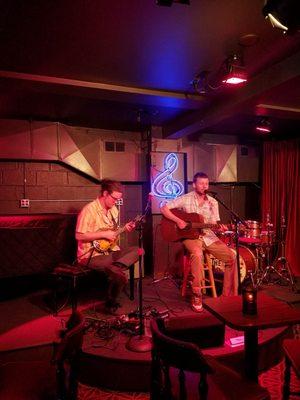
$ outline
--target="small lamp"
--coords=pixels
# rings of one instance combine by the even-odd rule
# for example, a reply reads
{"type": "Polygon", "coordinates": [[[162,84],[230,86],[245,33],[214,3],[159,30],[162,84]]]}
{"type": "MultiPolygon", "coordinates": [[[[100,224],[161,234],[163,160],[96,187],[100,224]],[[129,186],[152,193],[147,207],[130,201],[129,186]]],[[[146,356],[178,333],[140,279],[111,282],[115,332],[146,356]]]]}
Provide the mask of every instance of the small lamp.
{"type": "Polygon", "coordinates": [[[245,278],[242,289],[242,308],[243,314],[248,315],[256,315],[257,313],[257,289],[255,285],[253,283],[253,278],[254,277],[250,276],[245,278]]]}

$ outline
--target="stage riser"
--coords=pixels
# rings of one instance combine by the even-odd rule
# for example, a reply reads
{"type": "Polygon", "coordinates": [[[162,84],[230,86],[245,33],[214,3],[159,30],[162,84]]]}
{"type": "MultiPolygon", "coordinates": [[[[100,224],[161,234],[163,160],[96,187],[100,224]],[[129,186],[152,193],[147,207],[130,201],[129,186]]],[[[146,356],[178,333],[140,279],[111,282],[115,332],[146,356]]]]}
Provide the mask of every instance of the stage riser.
{"type": "MultiPolygon", "coordinates": [[[[84,342],[80,374],[80,382],[91,386],[118,391],[131,392],[144,392],[150,390],[151,363],[151,352],[142,353],[130,352],[125,347],[128,337],[122,334],[119,337],[119,344],[115,350],[110,350],[102,344],[103,348],[97,347],[93,347],[93,343],[98,345],[93,332],[86,334],[84,342]]],[[[292,328],[278,328],[261,331],[259,339],[259,372],[265,371],[275,365],[282,359],[281,343],[284,337],[291,337],[292,333],[292,328]]],[[[235,337],[241,333],[225,327],[225,345],[203,349],[204,355],[212,355],[232,368],[239,372],[243,370],[243,345],[238,347],[232,348],[226,344],[230,338],[235,337]]]]}
{"type": "Polygon", "coordinates": [[[148,353],[148,360],[140,363],[133,360],[124,360],[110,359],[95,355],[91,356],[85,353],[83,354],[79,376],[80,376],[80,382],[91,386],[104,388],[116,391],[120,391],[129,392],[133,391],[140,392],[144,392],[149,391],[150,385],[150,373],[151,369],[150,358],[150,353],[148,353]]]}

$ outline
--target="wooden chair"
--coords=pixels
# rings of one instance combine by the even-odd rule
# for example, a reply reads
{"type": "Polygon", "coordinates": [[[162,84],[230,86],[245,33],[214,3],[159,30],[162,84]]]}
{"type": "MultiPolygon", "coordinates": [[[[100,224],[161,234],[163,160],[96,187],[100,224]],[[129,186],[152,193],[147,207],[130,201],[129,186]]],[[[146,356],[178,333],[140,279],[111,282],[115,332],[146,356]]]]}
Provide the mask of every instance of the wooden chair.
{"type": "Polygon", "coordinates": [[[54,345],[54,355],[52,360],[9,362],[0,366],[0,398],[14,400],[55,400],[75,400],[77,397],[77,372],[79,359],[85,327],[85,323],[81,314],[75,311],[71,316],[67,323],[67,329],[63,331],[61,339],[58,343],[54,345]]]}
{"type": "MultiPolygon", "coordinates": [[[[215,282],[213,272],[212,263],[208,255],[205,251],[203,254],[204,259],[203,268],[204,278],[202,281],[201,287],[202,293],[206,293],[206,289],[211,289],[212,297],[217,297],[215,282]]],[[[188,253],[184,249],[183,264],[183,280],[181,290],[181,295],[185,298],[187,287],[189,274],[191,269],[190,260],[188,253]]]]}
{"type": "Polygon", "coordinates": [[[300,379],[300,339],[285,339],[283,342],[283,348],[285,356],[285,371],[284,375],[283,394],[283,400],[289,399],[289,395],[300,396],[300,391],[295,392],[290,390],[291,368],[295,372],[296,376],[300,379]]]}
{"type": "Polygon", "coordinates": [[[151,381],[150,400],[173,400],[177,399],[182,400],[194,399],[229,400],[261,400],[270,399],[268,391],[260,386],[256,383],[245,379],[235,371],[227,367],[212,357],[203,355],[199,347],[194,344],[168,337],[164,332],[163,320],[151,320],[151,327],[153,343],[152,354],[151,381]]]}

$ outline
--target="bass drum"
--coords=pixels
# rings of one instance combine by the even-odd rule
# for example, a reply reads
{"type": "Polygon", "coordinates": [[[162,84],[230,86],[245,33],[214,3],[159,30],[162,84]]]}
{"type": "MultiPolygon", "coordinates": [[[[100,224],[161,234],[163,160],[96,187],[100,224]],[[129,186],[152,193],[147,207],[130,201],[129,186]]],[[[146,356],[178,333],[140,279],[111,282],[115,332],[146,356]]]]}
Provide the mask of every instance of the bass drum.
{"type": "MultiPolygon", "coordinates": [[[[258,262],[256,257],[253,251],[247,247],[240,245],[239,247],[240,265],[240,269],[241,283],[244,280],[248,272],[252,272],[254,273],[256,271],[258,262]]],[[[217,259],[214,256],[210,255],[209,256],[211,260],[214,271],[217,274],[221,273],[224,274],[225,266],[224,262],[221,261],[217,259]]],[[[230,246],[230,250],[236,254],[236,250],[230,246]]]]}

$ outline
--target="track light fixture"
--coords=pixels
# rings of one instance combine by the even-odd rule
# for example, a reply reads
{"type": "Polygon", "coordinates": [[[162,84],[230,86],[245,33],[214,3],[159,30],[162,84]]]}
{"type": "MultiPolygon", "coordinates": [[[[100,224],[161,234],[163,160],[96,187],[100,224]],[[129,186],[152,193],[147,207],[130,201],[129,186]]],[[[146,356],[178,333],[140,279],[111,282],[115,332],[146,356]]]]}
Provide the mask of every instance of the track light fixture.
{"type": "Polygon", "coordinates": [[[263,134],[267,134],[271,132],[272,130],[271,124],[268,118],[264,117],[262,118],[261,118],[259,122],[256,126],[256,128],[255,128],[257,132],[263,134]]]}
{"type": "Polygon", "coordinates": [[[227,72],[225,76],[222,80],[222,84],[223,83],[227,85],[238,85],[247,82],[247,77],[246,70],[243,64],[242,58],[240,55],[234,54],[226,59],[225,62],[226,66],[226,70],[227,72]]]}
{"type": "Polygon", "coordinates": [[[273,27],[281,29],[285,33],[293,33],[300,29],[300,13],[299,0],[266,0],[266,3],[262,10],[264,16],[269,19],[273,27]]]}
{"type": "Polygon", "coordinates": [[[190,4],[190,1],[188,0],[156,0],[156,4],[160,6],[166,6],[170,7],[173,3],[185,4],[188,5],[190,4]]]}

